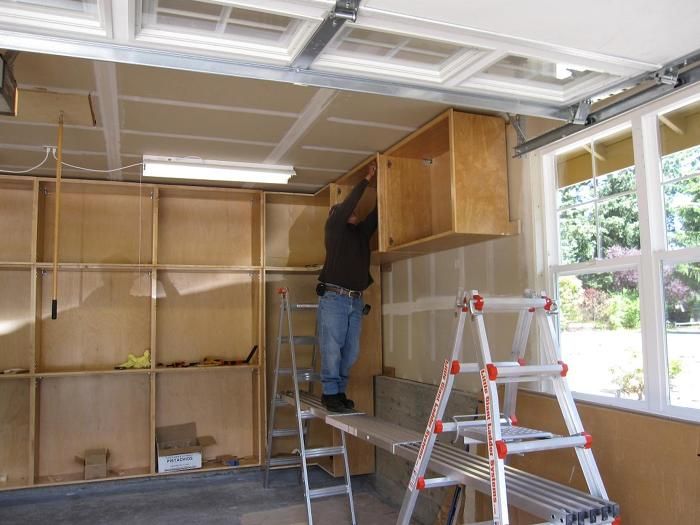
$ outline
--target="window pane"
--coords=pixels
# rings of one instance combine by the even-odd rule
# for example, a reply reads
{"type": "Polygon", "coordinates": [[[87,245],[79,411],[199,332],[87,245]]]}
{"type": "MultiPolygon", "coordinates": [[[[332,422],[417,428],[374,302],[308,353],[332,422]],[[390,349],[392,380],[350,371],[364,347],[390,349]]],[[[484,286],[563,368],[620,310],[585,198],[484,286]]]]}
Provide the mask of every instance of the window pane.
{"type": "Polygon", "coordinates": [[[675,265],[663,265],[666,325],[667,363],[669,386],[669,401],[674,405],[700,409],[700,389],[697,384],[700,373],[700,262],[675,265]]]}
{"type": "Polygon", "coordinates": [[[596,253],[597,239],[595,217],[595,207],[593,203],[569,209],[559,213],[560,249],[560,264],[568,264],[588,261],[593,259],[596,253]]]}
{"type": "Polygon", "coordinates": [[[700,245],[700,176],[673,183],[664,184],[665,221],[666,225],[668,247],[672,249],[696,246],[700,245]]]}
{"type": "Polygon", "coordinates": [[[577,204],[591,200],[595,197],[593,182],[593,169],[592,158],[590,152],[590,148],[586,147],[574,150],[557,156],[556,178],[556,184],[558,191],[558,202],[560,207],[577,204]]]}
{"type": "Polygon", "coordinates": [[[700,146],[695,146],[690,148],[663,156],[662,159],[662,172],[664,180],[670,180],[681,177],[700,174],[700,146]]]}
{"type": "Polygon", "coordinates": [[[640,243],[639,218],[636,194],[629,194],[624,196],[604,200],[598,206],[600,235],[602,258],[614,258],[629,255],[639,254],[640,243]]]}
{"type": "Polygon", "coordinates": [[[589,179],[566,187],[560,188],[558,192],[558,207],[564,207],[579,204],[593,200],[594,196],[594,187],[593,180],[589,179]]]}
{"type": "Polygon", "coordinates": [[[597,193],[598,197],[604,197],[635,190],[636,184],[635,167],[631,166],[612,172],[597,177],[597,193]]]}
{"type": "Polygon", "coordinates": [[[558,292],[560,312],[560,343],[564,360],[569,366],[570,371],[567,377],[572,390],[583,393],[630,399],[644,399],[645,394],[640,321],[640,308],[638,290],[638,273],[635,268],[626,271],[558,277],[558,292]]]}
{"type": "Polygon", "coordinates": [[[483,73],[509,79],[525,79],[559,86],[563,86],[597,77],[606,77],[607,75],[591,71],[582,66],[544,61],[540,59],[510,55],[486,69],[483,73]]]}
{"type": "Polygon", "coordinates": [[[669,180],[677,177],[698,174],[700,170],[700,102],[695,102],[659,116],[660,145],[662,161],[662,171],[664,180],[669,180]]]}

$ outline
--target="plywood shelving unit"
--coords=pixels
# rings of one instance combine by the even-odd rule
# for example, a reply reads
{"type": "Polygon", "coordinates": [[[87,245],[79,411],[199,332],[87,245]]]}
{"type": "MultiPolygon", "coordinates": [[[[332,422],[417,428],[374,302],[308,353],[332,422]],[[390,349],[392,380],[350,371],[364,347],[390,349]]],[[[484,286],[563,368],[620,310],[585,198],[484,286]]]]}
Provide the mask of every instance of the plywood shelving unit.
{"type": "MultiPolygon", "coordinates": [[[[83,481],[82,467],[73,459],[91,447],[110,449],[109,479],[156,474],[155,426],[195,421],[200,434],[214,435],[218,443],[207,449],[207,457],[230,453],[245,459],[245,465],[259,465],[263,456],[265,410],[263,320],[263,192],[66,180],[62,184],[58,277],[58,319],[51,320],[52,263],[55,201],[54,180],[4,176],[0,181],[0,232],[5,238],[0,251],[0,370],[23,369],[14,374],[0,374],[0,473],[8,476],[0,489],[83,481]],[[231,361],[244,360],[254,345],[261,347],[249,364],[214,367],[169,368],[164,365],[177,361],[195,363],[209,356],[231,361]],[[140,355],[151,351],[151,368],[115,370],[131,354],[140,355]]],[[[210,462],[204,468],[223,468],[220,463],[210,462]]]]}

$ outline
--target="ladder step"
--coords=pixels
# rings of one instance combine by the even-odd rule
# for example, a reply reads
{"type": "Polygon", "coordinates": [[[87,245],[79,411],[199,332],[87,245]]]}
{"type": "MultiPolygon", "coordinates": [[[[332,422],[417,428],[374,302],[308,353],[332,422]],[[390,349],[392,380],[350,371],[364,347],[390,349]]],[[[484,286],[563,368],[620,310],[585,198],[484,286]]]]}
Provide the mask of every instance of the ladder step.
{"type": "Polygon", "coordinates": [[[318,308],[318,303],[298,303],[296,304],[289,304],[289,309],[292,310],[313,310],[318,308]]]}
{"type": "Polygon", "coordinates": [[[272,434],[272,438],[282,437],[299,436],[299,431],[295,428],[287,428],[283,429],[273,429],[272,434]]]}
{"type": "Polygon", "coordinates": [[[341,455],[344,454],[344,448],[341,446],[337,446],[335,447],[331,447],[311,448],[305,450],[305,457],[308,458],[321,457],[341,455]]]}
{"type": "Polygon", "coordinates": [[[349,490],[347,485],[337,485],[333,486],[315,489],[310,489],[308,494],[310,499],[314,499],[324,497],[328,497],[337,495],[348,494],[349,490]]]}
{"type": "MultiPolygon", "coordinates": [[[[292,339],[295,345],[318,345],[318,338],[315,336],[293,336],[292,339]]],[[[289,344],[289,336],[283,336],[279,338],[282,344],[289,344]]]]}
{"type": "Polygon", "coordinates": [[[283,457],[270,458],[269,462],[269,466],[272,467],[294,465],[298,465],[302,462],[300,456],[285,456],[283,457]]]}

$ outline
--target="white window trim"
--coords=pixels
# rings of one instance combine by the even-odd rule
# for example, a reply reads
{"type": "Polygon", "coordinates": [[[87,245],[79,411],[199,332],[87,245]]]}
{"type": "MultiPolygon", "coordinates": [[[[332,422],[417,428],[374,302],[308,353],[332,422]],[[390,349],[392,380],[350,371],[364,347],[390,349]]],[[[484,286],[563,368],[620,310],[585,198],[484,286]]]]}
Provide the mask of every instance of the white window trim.
{"type": "MultiPolygon", "coordinates": [[[[581,401],[674,419],[700,422],[700,409],[675,406],[668,401],[668,379],[666,369],[666,340],[664,324],[663,286],[660,269],[663,263],[700,261],[700,247],[672,250],[666,250],[666,234],[663,220],[658,219],[664,216],[658,144],[658,116],[700,99],[700,86],[690,86],[659,100],[540,149],[533,156],[535,161],[530,164],[533,179],[540,178],[541,182],[534,190],[532,198],[533,214],[541,216],[533,220],[532,227],[544,229],[543,234],[533,233],[537,283],[551,292],[555,287],[556,275],[612,271],[630,267],[638,269],[640,277],[640,311],[642,331],[642,350],[646,385],[645,399],[641,401],[574,392],[574,397],[581,401]],[[591,141],[617,132],[631,125],[632,131],[640,226],[640,241],[643,251],[641,255],[614,259],[596,260],[580,264],[560,265],[555,178],[556,170],[556,154],[574,149],[591,141]]],[[[551,385],[542,382],[537,390],[552,394],[551,385]]]]}

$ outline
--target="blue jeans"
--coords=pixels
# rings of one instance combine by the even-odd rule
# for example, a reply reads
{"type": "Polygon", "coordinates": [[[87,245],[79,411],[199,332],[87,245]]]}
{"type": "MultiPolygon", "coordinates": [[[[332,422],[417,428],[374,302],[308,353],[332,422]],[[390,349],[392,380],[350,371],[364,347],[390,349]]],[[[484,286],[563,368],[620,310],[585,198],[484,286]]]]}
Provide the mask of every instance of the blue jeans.
{"type": "Polygon", "coordinates": [[[362,298],[351,297],[333,292],[327,292],[319,299],[318,318],[318,333],[321,358],[321,376],[324,395],[332,395],[345,392],[349,376],[350,369],[356,361],[359,355],[362,312],[364,305],[362,298]]]}

